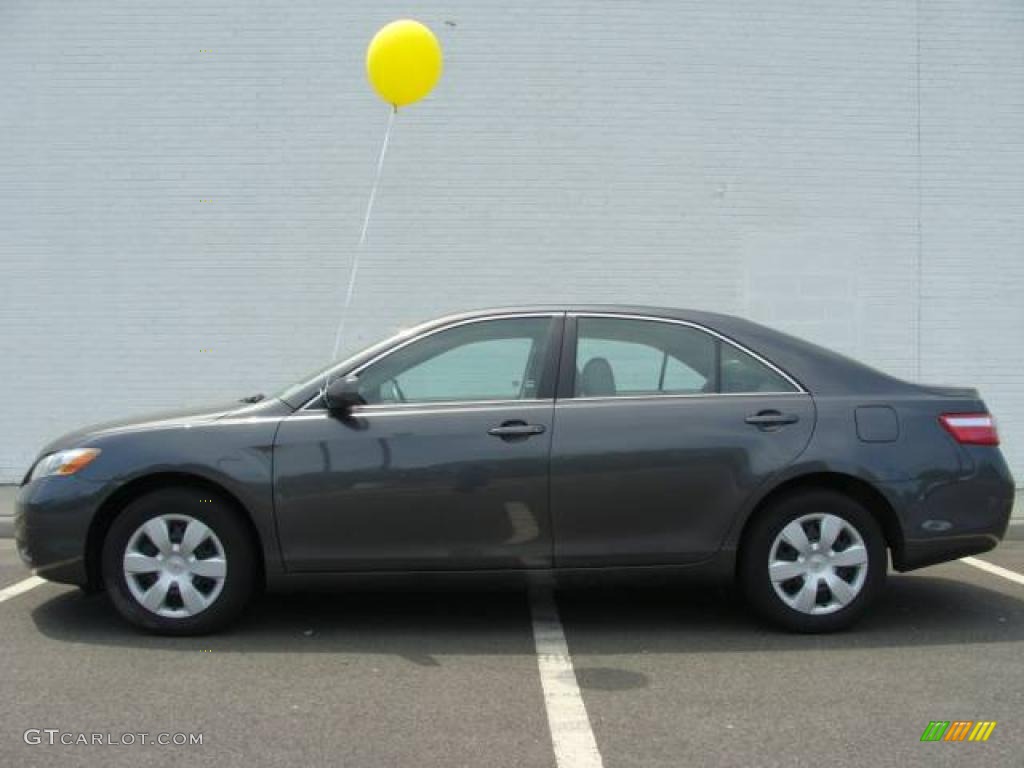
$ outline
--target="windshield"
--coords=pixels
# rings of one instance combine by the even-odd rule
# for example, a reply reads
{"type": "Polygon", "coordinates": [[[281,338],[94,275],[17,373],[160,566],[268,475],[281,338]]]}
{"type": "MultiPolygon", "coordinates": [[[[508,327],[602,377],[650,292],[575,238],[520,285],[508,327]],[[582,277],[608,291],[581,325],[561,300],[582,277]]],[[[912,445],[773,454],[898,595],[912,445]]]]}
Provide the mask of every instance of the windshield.
{"type": "Polygon", "coordinates": [[[275,397],[297,408],[303,405],[319,390],[325,387],[339,375],[353,367],[361,361],[372,357],[390,346],[400,339],[416,332],[418,327],[403,330],[392,336],[340,360],[336,360],[299,378],[297,382],[274,394],[275,397]]]}
{"type": "Polygon", "coordinates": [[[290,385],[283,390],[275,393],[275,397],[296,406],[301,405],[301,403],[291,402],[295,399],[302,399],[301,393],[313,383],[324,378],[329,376],[331,371],[342,363],[335,361],[325,367],[314,370],[303,376],[296,382],[290,385]]]}

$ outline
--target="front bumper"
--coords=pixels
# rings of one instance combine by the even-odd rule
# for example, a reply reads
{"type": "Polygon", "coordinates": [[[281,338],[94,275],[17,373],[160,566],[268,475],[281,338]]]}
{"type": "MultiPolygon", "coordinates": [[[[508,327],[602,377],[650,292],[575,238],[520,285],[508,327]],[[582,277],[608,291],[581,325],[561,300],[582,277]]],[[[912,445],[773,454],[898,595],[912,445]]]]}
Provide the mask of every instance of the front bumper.
{"type": "Polygon", "coordinates": [[[18,553],[25,564],[38,576],[56,582],[87,586],[89,580],[86,565],[86,548],[89,529],[99,503],[101,486],[75,476],[41,478],[20,487],[15,502],[14,533],[18,553]]]}

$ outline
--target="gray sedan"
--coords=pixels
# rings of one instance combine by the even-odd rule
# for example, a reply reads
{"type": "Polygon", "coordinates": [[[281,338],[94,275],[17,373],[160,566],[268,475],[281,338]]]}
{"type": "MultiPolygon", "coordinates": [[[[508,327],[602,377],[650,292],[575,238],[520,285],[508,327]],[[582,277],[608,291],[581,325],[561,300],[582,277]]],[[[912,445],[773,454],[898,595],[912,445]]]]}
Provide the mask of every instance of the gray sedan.
{"type": "Polygon", "coordinates": [[[863,614],[883,589],[889,557],[900,572],[988,550],[1006,533],[1015,487],[1000,450],[993,420],[974,389],[923,386],[895,379],[838,354],[742,319],[710,313],[638,307],[576,306],[490,310],[443,318],[394,337],[268,398],[88,428],[61,438],[43,449],[19,488],[15,526],[19,553],[37,575],[107,592],[125,619],[150,630],[179,635],[212,631],[236,618],[256,591],[401,574],[415,578],[608,573],[622,576],[704,575],[737,580],[755,612],[785,629],[809,632],[843,629],[863,614]]]}

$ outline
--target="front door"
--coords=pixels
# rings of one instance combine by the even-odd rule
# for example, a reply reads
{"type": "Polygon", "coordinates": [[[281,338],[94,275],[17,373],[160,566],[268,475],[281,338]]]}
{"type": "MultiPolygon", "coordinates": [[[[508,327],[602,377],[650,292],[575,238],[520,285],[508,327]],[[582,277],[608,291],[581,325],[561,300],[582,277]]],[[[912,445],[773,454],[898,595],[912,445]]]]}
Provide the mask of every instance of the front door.
{"type": "Polygon", "coordinates": [[[274,456],[275,505],[285,566],[292,571],[451,570],[543,567],[551,565],[552,542],[548,500],[554,383],[562,315],[532,314],[460,322],[398,345],[358,371],[359,391],[366,403],[343,419],[330,414],[315,402],[285,420],[278,431],[274,456]]]}
{"type": "Polygon", "coordinates": [[[566,355],[575,365],[563,363],[555,414],[551,490],[556,567],[680,564],[704,559],[718,550],[740,507],[754,489],[793,460],[808,443],[816,417],[812,399],[781,372],[725,340],[689,324],[619,316],[580,316],[567,323],[566,355]]]}

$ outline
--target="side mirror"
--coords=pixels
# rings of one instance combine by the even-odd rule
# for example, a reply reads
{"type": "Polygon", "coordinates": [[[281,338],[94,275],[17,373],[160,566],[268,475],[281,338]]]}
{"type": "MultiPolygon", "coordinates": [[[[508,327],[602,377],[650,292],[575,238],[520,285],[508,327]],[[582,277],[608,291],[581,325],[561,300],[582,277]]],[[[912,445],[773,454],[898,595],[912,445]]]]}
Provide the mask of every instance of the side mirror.
{"type": "Polygon", "coordinates": [[[350,376],[336,379],[329,384],[325,392],[324,398],[327,409],[332,413],[345,416],[354,406],[365,404],[365,399],[359,394],[359,382],[357,376],[350,376]]]}

